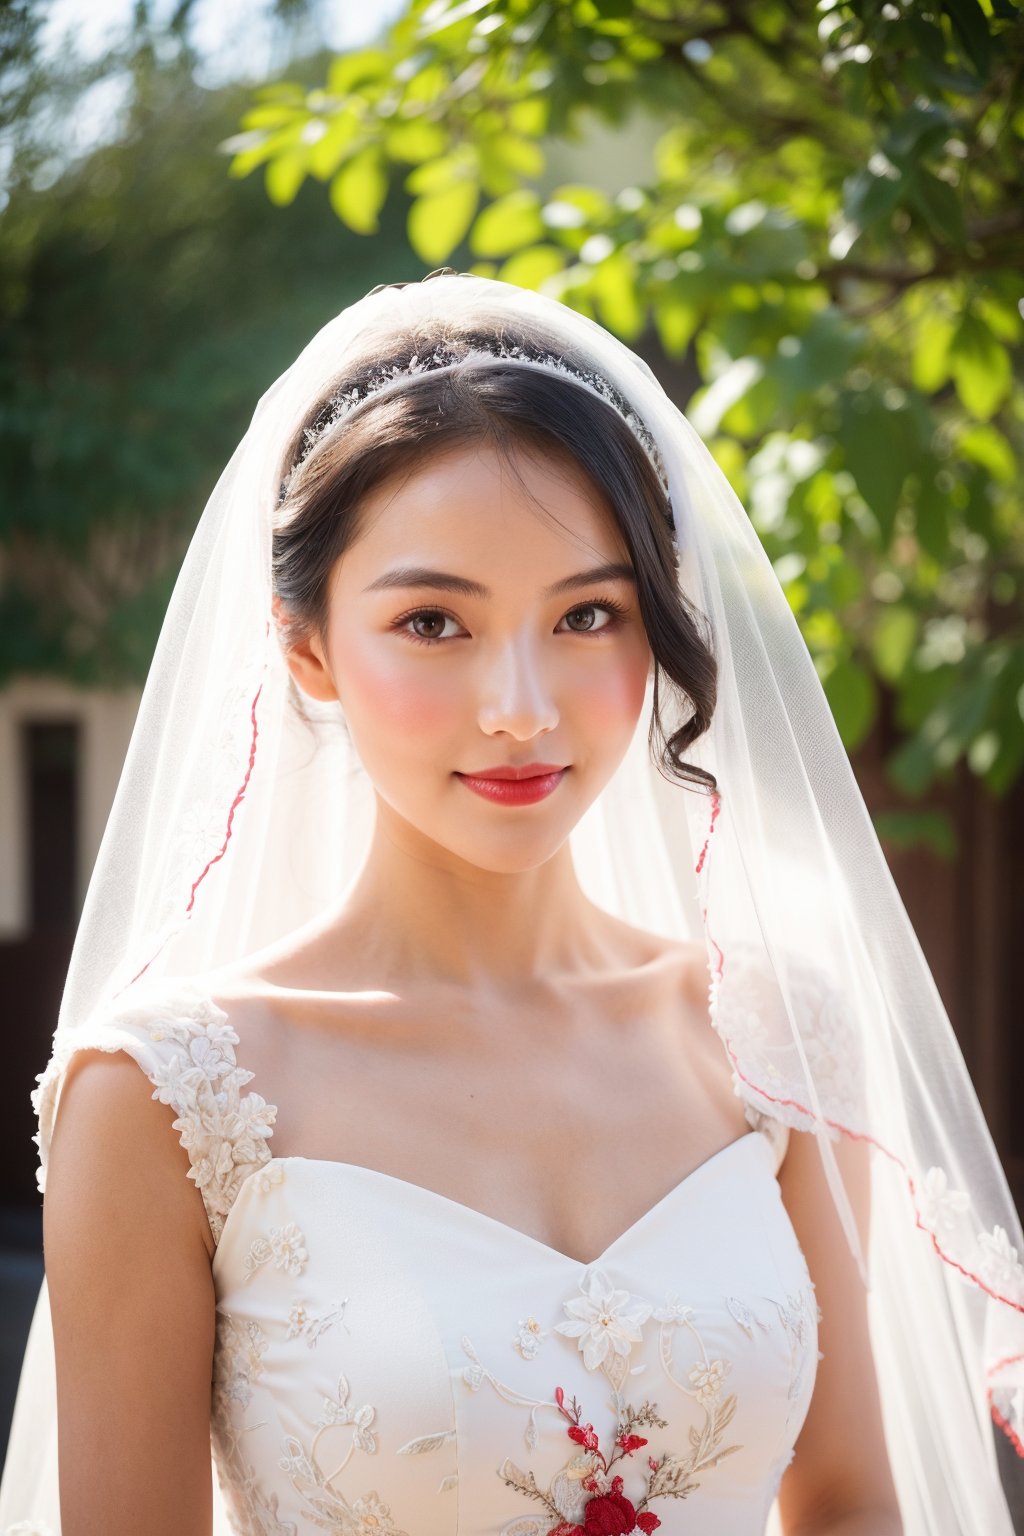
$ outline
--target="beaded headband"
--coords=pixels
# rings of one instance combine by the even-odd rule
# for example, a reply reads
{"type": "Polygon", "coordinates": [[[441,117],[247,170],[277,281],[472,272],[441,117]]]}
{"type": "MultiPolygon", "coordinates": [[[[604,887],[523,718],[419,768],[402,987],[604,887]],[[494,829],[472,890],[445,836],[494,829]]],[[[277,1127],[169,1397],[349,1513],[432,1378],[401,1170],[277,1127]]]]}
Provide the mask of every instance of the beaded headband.
{"type": "Polygon", "coordinates": [[[639,442],[656,473],[667,502],[665,517],[674,533],[667,478],[659,450],[652,434],[625,397],[597,372],[580,367],[563,356],[547,351],[508,344],[496,337],[484,348],[476,341],[440,341],[428,352],[414,354],[406,363],[372,365],[360,381],[327,399],[303,435],[303,448],[280,489],[283,500],[299,470],[319,442],[341,422],[367,402],[394,393],[424,375],[454,371],[462,368],[511,363],[559,375],[575,386],[585,388],[615,410],[639,442]]]}

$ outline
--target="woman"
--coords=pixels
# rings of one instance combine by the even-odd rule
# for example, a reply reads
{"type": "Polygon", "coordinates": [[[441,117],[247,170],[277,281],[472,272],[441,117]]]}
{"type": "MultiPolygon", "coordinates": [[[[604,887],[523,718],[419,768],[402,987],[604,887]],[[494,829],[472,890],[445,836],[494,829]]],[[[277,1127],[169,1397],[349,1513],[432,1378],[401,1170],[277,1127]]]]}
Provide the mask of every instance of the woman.
{"type": "Polygon", "coordinates": [[[79,934],[52,1056],[37,1089],[47,1277],[27,1355],[0,1515],[56,1530],[55,1421],[63,1536],[164,1531],[470,1533],[536,1536],[696,1530],[717,1536],[1011,1533],[989,1416],[1019,1445],[1020,1229],[957,1046],[871,828],[811,663],[770,565],[713,461],[639,359],[592,323],[540,296],[446,270],[421,284],[380,288],[328,325],[268,394],[209,502],[172,600],[79,934]]]}

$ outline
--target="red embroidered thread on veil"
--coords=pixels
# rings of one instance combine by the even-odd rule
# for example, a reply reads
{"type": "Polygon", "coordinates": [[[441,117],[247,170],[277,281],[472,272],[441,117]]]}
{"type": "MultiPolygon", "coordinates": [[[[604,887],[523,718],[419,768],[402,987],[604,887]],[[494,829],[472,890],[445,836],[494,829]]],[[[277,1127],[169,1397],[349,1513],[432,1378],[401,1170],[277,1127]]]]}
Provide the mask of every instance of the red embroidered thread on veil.
{"type": "MultiPolygon", "coordinates": [[[[841,1122],[826,1116],[819,1117],[815,1112],[795,1099],[774,1095],[744,1073],[731,1042],[723,1036],[729,1058],[738,1077],[764,1098],[783,1107],[792,1107],[815,1121],[820,1119],[852,1140],[865,1141],[875,1147],[902,1171],[906,1179],[915,1215],[915,1226],[928,1234],[937,1256],[993,1299],[1023,1314],[1024,1305],[995,1291],[978,1275],[967,1269],[942,1249],[933,1230],[924,1224],[916,1197],[916,1183],[912,1174],[900,1157],[871,1135],[855,1131],[841,1122]]],[[[992,1418],[1007,1437],[1019,1457],[1024,1459],[1024,1443],[992,1400],[993,1387],[989,1385],[986,1391],[992,1418]]],[[[704,865],[721,804],[721,798],[717,790],[711,790],[712,810],[708,831],[694,871],[699,875],[704,865]]],[[[1023,1359],[1024,1355],[1019,1354],[1005,1357],[987,1369],[986,1374],[990,1379],[999,1371],[1023,1359]]],[[[717,955],[715,967],[716,980],[720,981],[724,970],[725,956],[709,932],[710,941],[717,955]]],[[[706,928],[708,919],[708,910],[705,905],[702,912],[706,928]]]]}

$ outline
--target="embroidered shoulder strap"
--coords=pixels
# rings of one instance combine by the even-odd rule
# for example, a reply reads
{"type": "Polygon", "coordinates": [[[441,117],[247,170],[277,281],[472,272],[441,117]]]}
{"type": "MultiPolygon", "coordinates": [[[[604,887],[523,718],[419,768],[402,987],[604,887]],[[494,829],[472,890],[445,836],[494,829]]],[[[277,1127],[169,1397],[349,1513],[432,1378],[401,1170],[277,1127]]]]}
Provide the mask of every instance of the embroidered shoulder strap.
{"type": "Polygon", "coordinates": [[[224,1011],[191,984],[166,981],[133,992],[129,1000],[111,1005],[74,1031],[55,1035],[53,1053],[31,1097],[39,1128],[34,1138],[39,1148],[38,1188],[45,1193],[48,1157],[61,1089],[72,1054],[83,1049],[127,1052],[155,1085],[152,1097],[173,1108],[178,1116],[172,1123],[190,1157],[190,1175],[201,1192],[214,1241],[219,1242],[224,1222],[245,1179],[271,1156],[267,1143],[278,1111],[258,1093],[241,1093],[254,1074],[237,1064],[234,1048],[240,1042],[224,1011]]]}

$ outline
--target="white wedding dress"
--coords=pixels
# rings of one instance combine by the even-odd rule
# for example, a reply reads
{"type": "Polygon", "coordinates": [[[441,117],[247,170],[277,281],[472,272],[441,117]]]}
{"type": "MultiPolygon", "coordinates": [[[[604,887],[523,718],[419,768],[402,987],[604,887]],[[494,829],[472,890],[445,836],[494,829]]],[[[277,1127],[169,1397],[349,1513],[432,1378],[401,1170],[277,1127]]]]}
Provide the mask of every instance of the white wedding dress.
{"type": "MultiPolygon", "coordinates": [[[[817,1367],[819,1314],[810,1275],[775,1179],[789,1131],[747,1106],[751,1129],[704,1161],[589,1263],[578,1262],[540,1241],[425,1187],[354,1164],[272,1154],[275,1107],[254,1092],[227,1015],[192,984],[164,983],[77,1033],[72,1047],[128,1051],[153,1083],[155,1097],[172,1107],[215,1235],[216,1342],[211,1417],[217,1529],[252,1536],[290,1536],[321,1531],[371,1536],[538,1536],[660,1530],[666,1536],[762,1536],[810,1402],[817,1367]]],[[[34,1096],[47,1142],[68,1049],[52,1058],[34,1096]]]]}

